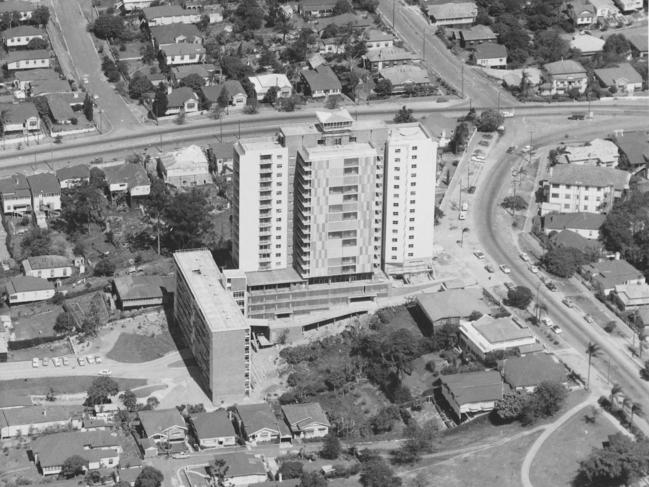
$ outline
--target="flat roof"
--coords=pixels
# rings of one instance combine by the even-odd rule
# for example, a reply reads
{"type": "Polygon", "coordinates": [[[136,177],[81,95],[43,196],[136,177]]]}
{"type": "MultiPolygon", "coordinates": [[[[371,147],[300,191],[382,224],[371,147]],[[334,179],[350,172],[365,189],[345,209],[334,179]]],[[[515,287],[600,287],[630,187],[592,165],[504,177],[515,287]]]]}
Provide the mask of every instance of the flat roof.
{"type": "Polygon", "coordinates": [[[244,153],[249,151],[253,151],[276,150],[282,148],[282,145],[277,142],[274,137],[270,136],[266,136],[262,137],[256,137],[238,140],[233,147],[240,147],[244,153]]]}
{"type": "Polygon", "coordinates": [[[472,312],[477,311],[483,314],[487,314],[492,310],[485,298],[483,290],[479,288],[469,288],[467,289],[455,289],[442,292],[425,293],[420,295],[416,298],[418,304],[422,310],[433,323],[441,319],[470,316],[472,312]]]}
{"type": "Polygon", "coordinates": [[[247,279],[247,286],[257,286],[283,284],[297,282],[302,282],[303,280],[296,270],[291,267],[287,268],[263,271],[258,271],[246,272],[245,275],[247,279]]]}
{"type": "Polygon", "coordinates": [[[501,318],[483,317],[473,323],[473,328],[477,331],[487,340],[492,344],[506,342],[526,338],[533,337],[531,330],[524,326],[520,326],[510,318],[501,318]]]}
{"type": "Polygon", "coordinates": [[[210,252],[204,248],[195,250],[174,252],[174,260],[179,271],[184,277],[190,290],[194,297],[198,306],[202,313],[206,323],[212,331],[236,330],[247,329],[248,325],[233,297],[220,284],[221,274],[210,252]]]}
{"type": "Polygon", "coordinates": [[[321,159],[327,159],[331,157],[342,157],[347,156],[351,157],[358,156],[364,156],[369,155],[376,156],[376,150],[368,143],[351,143],[344,145],[314,146],[315,147],[302,147],[300,152],[303,152],[308,160],[321,159]]]}

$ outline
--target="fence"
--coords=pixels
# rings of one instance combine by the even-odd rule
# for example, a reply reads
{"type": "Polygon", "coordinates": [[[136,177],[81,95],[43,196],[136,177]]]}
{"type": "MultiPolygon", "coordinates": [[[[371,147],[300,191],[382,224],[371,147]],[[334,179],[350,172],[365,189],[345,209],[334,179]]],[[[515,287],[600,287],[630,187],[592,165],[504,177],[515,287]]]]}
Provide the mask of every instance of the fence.
{"type": "Polygon", "coordinates": [[[8,342],[8,349],[11,351],[20,350],[37,346],[42,344],[51,343],[56,341],[63,340],[63,338],[59,336],[40,336],[33,338],[15,341],[8,342]]]}

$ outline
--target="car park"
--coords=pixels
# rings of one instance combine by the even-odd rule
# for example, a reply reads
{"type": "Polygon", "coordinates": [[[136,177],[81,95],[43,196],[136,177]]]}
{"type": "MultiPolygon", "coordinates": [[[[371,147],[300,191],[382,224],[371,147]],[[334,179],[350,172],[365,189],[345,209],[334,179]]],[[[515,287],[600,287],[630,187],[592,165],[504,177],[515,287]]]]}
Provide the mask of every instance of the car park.
{"type": "Polygon", "coordinates": [[[511,269],[506,265],[505,264],[501,264],[499,267],[502,272],[506,274],[507,274],[511,273],[511,269]]]}
{"type": "Polygon", "coordinates": [[[475,252],[474,250],[474,256],[480,260],[483,260],[485,256],[484,252],[480,250],[476,250],[475,252]]]}
{"type": "Polygon", "coordinates": [[[562,333],[562,329],[557,325],[555,325],[552,327],[552,331],[556,334],[560,334],[562,333]]]}
{"type": "Polygon", "coordinates": [[[588,314],[585,314],[584,317],[584,319],[587,323],[592,324],[594,323],[594,320],[592,316],[588,314]]]}
{"type": "Polygon", "coordinates": [[[32,367],[34,368],[38,368],[40,366],[40,362],[39,358],[34,357],[32,360],[32,367]]]}

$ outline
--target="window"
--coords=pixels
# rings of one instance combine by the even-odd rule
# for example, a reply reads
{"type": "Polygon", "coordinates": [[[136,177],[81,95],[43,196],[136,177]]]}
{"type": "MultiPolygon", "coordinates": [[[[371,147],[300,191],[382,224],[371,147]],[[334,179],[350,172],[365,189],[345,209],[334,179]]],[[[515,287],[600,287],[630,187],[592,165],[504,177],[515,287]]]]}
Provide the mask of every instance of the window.
{"type": "Polygon", "coordinates": [[[399,203],[398,202],[394,202],[393,205],[393,207],[398,207],[399,205],[399,203]]]}
{"type": "Polygon", "coordinates": [[[395,189],[399,189],[399,185],[394,185],[393,188],[395,189]]]}
{"type": "Polygon", "coordinates": [[[414,160],[417,159],[417,155],[412,155],[412,157],[410,157],[414,160]]]}
{"type": "Polygon", "coordinates": [[[281,247],[281,244],[276,244],[275,247],[277,249],[281,249],[282,245],[281,247]]]}
{"type": "Polygon", "coordinates": [[[416,182],[412,182],[411,181],[410,186],[416,186],[416,182]]]}
{"type": "Polygon", "coordinates": [[[411,222],[413,222],[416,220],[414,219],[416,218],[413,217],[409,218],[410,223],[411,222]]]}
{"type": "Polygon", "coordinates": [[[551,193],[551,198],[558,198],[560,197],[559,193],[551,193]]]}
{"type": "Polygon", "coordinates": [[[392,223],[393,225],[397,225],[399,224],[398,220],[393,220],[392,223]]]}
{"type": "Polygon", "coordinates": [[[280,218],[279,216],[277,219],[276,217],[276,222],[281,222],[282,220],[281,216],[280,218]]]}
{"type": "Polygon", "coordinates": [[[411,150],[416,151],[417,150],[417,146],[412,146],[411,150]]]}
{"type": "MultiPolygon", "coordinates": [[[[392,247],[391,250],[393,251],[397,251],[397,247],[392,247]]],[[[395,257],[397,256],[393,257],[393,258],[397,258],[395,257]]]]}
{"type": "Polygon", "coordinates": [[[570,204],[564,204],[564,209],[568,209],[570,208],[570,204]]]}
{"type": "Polygon", "coordinates": [[[401,151],[400,147],[399,149],[398,147],[396,150],[395,148],[395,153],[400,153],[401,151]]]}
{"type": "Polygon", "coordinates": [[[415,227],[411,226],[409,227],[408,228],[409,231],[414,231],[415,227]]]}
{"type": "Polygon", "coordinates": [[[411,234],[408,238],[409,240],[413,240],[414,238],[413,234],[412,236],[411,234]]]}
{"type": "Polygon", "coordinates": [[[408,244],[408,248],[414,248],[414,244],[408,244]]]}
{"type": "Polygon", "coordinates": [[[394,243],[398,242],[398,238],[392,238],[392,242],[394,243]]]}
{"type": "Polygon", "coordinates": [[[410,200],[409,203],[411,204],[415,204],[416,202],[416,200],[410,200]]]}
{"type": "Polygon", "coordinates": [[[412,164],[411,167],[412,169],[416,169],[417,168],[417,164],[412,164]]]}
{"type": "Polygon", "coordinates": [[[399,216],[399,212],[393,212],[393,216],[399,216]]]}

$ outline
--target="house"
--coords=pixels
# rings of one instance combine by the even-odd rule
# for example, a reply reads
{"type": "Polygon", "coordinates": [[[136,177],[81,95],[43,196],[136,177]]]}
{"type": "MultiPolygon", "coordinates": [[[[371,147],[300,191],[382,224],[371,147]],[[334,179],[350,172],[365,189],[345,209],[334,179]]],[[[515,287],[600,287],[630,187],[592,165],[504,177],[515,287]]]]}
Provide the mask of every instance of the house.
{"type": "Polygon", "coordinates": [[[627,39],[631,46],[633,55],[635,57],[645,58],[648,54],[649,36],[646,29],[642,29],[640,30],[636,30],[632,32],[626,32],[622,35],[627,39]]]}
{"type": "Polygon", "coordinates": [[[437,139],[439,148],[442,149],[446,148],[454,136],[457,125],[457,121],[455,118],[445,117],[438,114],[431,115],[422,117],[420,121],[428,133],[433,137],[437,139]]]}
{"type": "Polygon", "coordinates": [[[136,10],[140,10],[150,6],[154,0],[120,0],[121,6],[124,11],[129,12],[136,10]]]}
{"type": "Polygon", "coordinates": [[[45,279],[58,279],[70,277],[72,274],[73,268],[70,260],[64,256],[56,255],[43,255],[39,256],[31,256],[23,260],[21,263],[24,275],[34,277],[45,279]]]}
{"type": "Polygon", "coordinates": [[[559,149],[560,154],[557,158],[557,163],[565,163],[581,165],[588,165],[603,166],[613,168],[618,167],[619,157],[619,153],[618,148],[614,142],[600,138],[596,138],[582,145],[572,146],[565,146],[559,149]]]}
{"type": "MultiPolygon", "coordinates": [[[[81,419],[83,412],[83,408],[78,406],[69,406],[51,405],[31,405],[20,407],[13,407],[0,409],[0,438],[4,439],[39,434],[47,430],[60,429],[78,429],[82,427],[81,419]]],[[[39,279],[37,280],[49,284],[45,281],[39,279]]]]}
{"type": "Polygon", "coordinates": [[[210,448],[232,446],[236,446],[236,433],[233,425],[228,413],[224,410],[217,410],[212,412],[200,413],[192,416],[190,421],[195,435],[201,448],[210,448]]]}
{"type": "Polygon", "coordinates": [[[327,38],[323,38],[318,40],[318,54],[322,55],[331,54],[344,54],[346,48],[346,44],[344,38],[340,37],[329,37],[327,38]]]}
{"type": "Polygon", "coordinates": [[[549,178],[542,182],[546,200],[542,205],[541,210],[542,215],[552,212],[559,212],[574,213],[578,212],[607,213],[612,206],[614,201],[622,196],[625,191],[629,189],[630,173],[621,170],[597,166],[591,166],[567,164],[562,164],[551,167],[549,178]]]}
{"type": "Polygon", "coordinates": [[[108,422],[112,422],[119,411],[123,409],[118,404],[112,403],[108,403],[106,404],[98,404],[94,405],[93,410],[94,417],[108,422]]]}
{"type": "Polygon", "coordinates": [[[387,67],[379,71],[379,76],[384,79],[390,81],[392,88],[392,94],[399,94],[409,92],[414,92],[431,88],[432,86],[428,71],[424,68],[417,65],[409,64],[396,66],[387,67]]]}
{"type": "Polygon", "coordinates": [[[639,284],[627,284],[615,285],[614,296],[617,303],[622,310],[632,310],[640,307],[649,305],[649,286],[646,282],[639,284]]]}
{"type": "Polygon", "coordinates": [[[9,71],[43,68],[50,68],[50,54],[49,50],[43,49],[38,49],[36,50],[27,50],[13,51],[8,53],[4,61],[9,71]]]}
{"type": "Polygon", "coordinates": [[[451,2],[438,4],[428,3],[424,5],[427,13],[430,18],[431,22],[437,26],[464,26],[474,24],[478,11],[477,5],[473,2],[451,2]]]}
{"type": "Polygon", "coordinates": [[[598,262],[587,264],[581,267],[580,274],[589,281],[595,290],[607,296],[618,286],[622,285],[643,284],[646,282],[644,275],[624,259],[614,259],[612,260],[602,260],[598,262]]]}
{"type": "Polygon", "coordinates": [[[201,4],[201,11],[202,15],[207,15],[209,18],[209,22],[210,24],[223,22],[224,18],[224,11],[222,6],[217,4],[201,4]]]}
{"type": "Polygon", "coordinates": [[[56,171],[56,176],[59,181],[61,189],[68,189],[90,181],[90,167],[84,164],[80,164],[73,166],[67,166],[56,171]]]}
{"type": "MultiPolygon", "coordinates": [[[[62,81],[59,74],[52,69],[48,68],[44,69],[33,69],[25,71],[17,71],[14,75],[14,80],[13,87],[23,91],[28,91],[32,83],[43,81],[62,81]]],[[[69,89],[69,83],[68,86],[68,91],[69,89]]]]}
{"type": "Polygon", "coordinates": [[[618,8],[614,6],[613,0],[588,0],[591,5],[595,8],[596,17],[603,17],[605,18],[613,15],[618,12],[618,8]]]}
{"type": "Polygon", "coordinates": [[[150,28],[152,42],[154,47],[160,49],[172,44],[176,44],[185,43],[202,45],[204,38],[196,25],[183,23],[175,23],[170,25],[158,26],[150,28]]]}
{"type": "MultiPolygon", "coordinates": [[[[35,80],[30,83],[28,90],[25,94],[25,96],[32,97],[54,94],[59,94],[70,93],[71,90],[69,81],[61,79],[52,79],[50,80],[35,80]]],[[[30,72],[28,71],[18,71],[17,73],[30,72]]],[[[16,94],[19,99],[21,94],[16,94]]],[[[41,70],[33,70],[37,72],[41,70]]]]}
{"type": "Polygon", "coordinates": [[[223,460],[228,467],[225,477],[226,485],[237,487],[247,487],[251,485],[255,485],[268,479],[269,478],[263,461],[257,456],[242,452],[218,455],[215,458],[215,460],[223,460]]]}
{"type": "Polygon", "coordinates": [[[237,80],[226,80],[226,81],[217,85],[204,87],[202,90],[203,95],[210,107],[212,109],[221,103],[227,103],[226,107],[230,108],[243,108],[247,103],[247,94],[241,83],[237,80]]]}
{"type": "Polygon", "coordinates": [[[492,313],[492,308],[483,289],[477,288],[468,288],[466,289],[457,289],[447,290],[443,292],[432,292],[419,294],[415,300],[418,308],[426,319],[426,327],[425,334],[430,335],[434,333],[434,329],[446,325],[459,325],[461,320],[467,319],[470,315],[476,312],[485,315],[492,313]]]}
{"type": "Polygon", "coordinates": [[[596,22],[596,9],[586,0],[570,0],[567,4],[565,9],[561,10],[567,10],[570,19],[576,27],[586,27],[596,22]]]}
{"type": "Polygon", "coordinates": [[[102,169],[109,187],[109,191],[111,195],[115,193],[128,193],[131,197],[146,196],[150,193],[150,181],[146,171],[140,164],[127,163],[119,165],[106,167],[102,169]]]}
{"type": "Polygon", "coordinates": [[[604,39],[585,33],[577,33],[570,39],[570,46],[572,49],[579,50],[582,56],[589,57],[602,52],[605,41],[604,39]]]}
{"type": "Polygon", "coordinates": [[[507,62],[507,50],[504,45],[489,42],[477,45],[473,54],[473,57],[477,65],[489,68],[506,68],[507,62]]]}
{"type": "Polygon", "coordinates": [[[257,98],[258,101],[262,101],[268,91],[272,87],[277,87],[277,98],[291,97],[293,91],[293,87],[285,74],[276,74],[272,73],[270,74],[262,74],[248,78],[254,87],[257,98]]]}
{"type": "Polygon", "coordinates": [[[544,216],[544,232],[548,234],[554,231],[559,232],[563,230],[569,230],[587,239],[597,240],[599,237],[599,230],[607,216],[597,213],[578,212],[574,213],[565,213],[561,214],[555,213],[551,213],[544,216]]]}
{"type": "Polygon", "coordinates": [[[298,7],[298,10],[303,17],[308,18],[315,18],[331,16],[333,15],[335,6],[337,0],[301,0],[298,7]]]}
{"type": "Polygon", "coordinates": [[[504,359],[501,370],[504,381],[515,391],[534,392],[539,384],[543,382],[555,382],[567,384],[567,376],[566,369],[554,356],[547,354],[535,354],[522,357],[512,357],[504,359]]]}
{"type": "Polygon", "coordinates": [[[158,444],[184,443],[188,429],[184,418],[176,408],[166,409],[146,411],[139,411],[138,415],[144,435],[150,440],[158,444]]]}
{"type": "Polygon", "coordinates": [[[577,249],[589,256],[599,256],[604,248],[598,240],[588,239],[577,233],[571,230],[562,230],[550,236],[550,242],[553,247],[563,247],[577,249]]]}
{"type": "Polygon", "coordinates": [[[618,6],[621,12],[628,13],[635,11],[641,11],[643,8],[643,0],[614,0],[616,5],[618,6]]]}
{"type": "Polygon", "coordinates": [[[117,298],[116,301],[117,306],[122,310],[162,305],[164,296],[163,289],[165,285],[159,276],[121,276],[113,278],[113,291],[117,298]]]}
{"type": "Polygon", "coordinates": [[[374,72],[377,72],[385,68],[399,65],[410,64],[417,60],[416,56],[403,48],[397,47],[391,47],[387,48],[381,48],[368,51],[363,57],[366,68],[374,72]]]}
{"type": "Polygon", "coordinates": [[[323,65],[319,65],[317,68],[309,70],[309,69],[301,71],[301,76],[306,86],[306,93],[310,95],[313,98],[320,98],[332,95],[340,95],[342,88],[342,86],[338,78],[331,68],[327,64],[323,65]]]}
{"type": "Polygon", "coordinates": [[[23,102],[21,103],[0,104],[0,113],[2,116],[0,120],[4,133],[13,133],[18,132],[23,134],[27,132],[40,131],[40,117],[35,105],[31,102],[23,102]]]}
{"type": "Polygon", "coordinates": [[[16,214],[21,215],[32,211],[32,204],[31,193],[27,179],[23,174],[17,173],[8,178],[0,180],[0,197],[2,200],[3,210],[3,214],[16,214]]]}
{"type": "Polygon", "coordinates": [[[504,386],[499,372],[494,371],[474,372],[445,375],[441,376],[441,393],[459,421],[460,422],[474,414],[488,412],[494,409],[496,401],[502,399],[505,392],[508,392],[508,387],[504,386]]]}
{"type": "Polygon", "coordinates": [[[310,403],[292,404],[282,406],[282,411],[292,433],[294,438],[306,439],[321,438],[327,435],[331,426],[324,411],[318,402],[312,402],[310,403]]]}
{"type": "Polygon", "coordinates": [[[31,19],[33,11],[37,8],[38,4],[34,2],[29,1],[17,0],[7,0],[0,3],[0,15],[7,13],[19,12],[19,16],[21,23],[31,19]]]}
{"type": "Polygon", "coordinates": [[[588,81],[588,77],[586,71],[580,63],[572,60],[562,60],[551,63],[545,64],[544,68],[547,74],[550,86],[547,88],[547,92],[552,95],[557,94],[566,94],[573,89],[577,89],[581,95],[586,89],[588,81]]]}
{"type": "Polygon", "coordinates": [[[268,402],[258,404],[248,404],[235,406],[236,413],[235,420],[237,425],[237,429],[242,439],[253,444],[273,442],[277,443],[291,439],[290,432],[284,423],[276,418],[268,402]]]}
{"type": "Polygon", "coordinates": [[[27,177],[28,182],[32,196],[32,208],[36,210],[47,211],[57,211],[61,209],[61,190],[59,182],[55,175],[51,173],[39,173],[27,177]]]}
{"type": "Polygon", "coordinates": [[[179,188],[210,184],[212,180],[206,155],[200,147],[196,145],[191,145],[163,155],[158,160],[158,173],[162,176],[166,183],[179,188]]]}
{"type": "Polygon", "coordinates": [[[618,66],[609,68],[595,69],[594,72],[603,87],[614,88],[616,93],[624,94],[625,93],[630,94],[642,90],[643,82],[641,75],[635,70],[631,64],[625,62],[618,65],[618,66]]]}
{"type": "Polygon", "coordinates": [[[164,116],[167,116],[177,114],[181,112],[188,113],[197,112],[199,109],[198,97],[190,87],[181,87],[172,90],[168,97],[167,109],[164,116]]]}
{"type": "Polygon", "coordinates": [[[181,43],[177,44],[169,44],[163,47],[161,50],[166,58],[167,65],[171,66],[187,64],[194,64],[203,62],[205,59],[205,49],[201,44],[187,43],[181,43]]]}
{"type": "Polygon", "coordinates": [[[531,330],[511,317],[501,318],[495,318],[485,315],[475,321],[460,321],[460,339],[470,353],[482,360],[497,351],[515,351],[522,347],[530,347],[537,346],[542,349],[541,345],[537,342],[531,330]]]}
{"type": "Polygon", "coordinates": [[[44,279],[28,276],[13,276],[7,282],[5,288],[7,299],[9,304],[17,304],[40,301],[46,300],[52,298],[55,294],[54,284],[44,279]]]}
{"type": "Polygon", "coordinates": [[[203,79],[205,86],[209,86],[213,84],[213,80],[215,76],[216,67],[210,63],[199,63],[201,64],[177,65],[172,68],[171,72],[176,83],[180,83],[186,76],[193,75],[198,75],[203,79]]]}
{"type": "Polygon", "coordinates": [[[83,117],[83,114],[78,114],[73,111],[68,100],[60,94],[50,94],[45,96],[49,109],[50,117],[55,124],[64,125],[73,125],[77,123],[79,117],[83,117]]]}
{"type": "Polygon", "coordinates": [[[5,30],[2,34],[3,42],[7,48],[18,47],[26,47],[33,38],[44,40],[45,36],[43,31],[31,25],[22,25],[5,30]]]}
{"type": "Polygon", "coordinates": [[[348,28],[355,34],[360,35],[369,28],[375,26],[374,20],[369,16],[366,17],[360,16],[353,12],[350,12],[331,17],[319,18],[317,21],[311,28],[315,30],[319,36],[329,25],[335,25],[341,28],[348,28]]]}
{"type": "Polygon", "coordinates": [[[219,143],[213,143],[208,146],[207,151],[209,160],[215,165],[217,173],[226,175],[226,179],[232,176],[233,168],[233,155],[234,151],[233,146],[233,142],[221,142],[219,143]]]}
{"type": "Polygon", "coordinates": [[[365,46],[367,50],[378,49],[388,47],[394,47],[394,35],[381,31],[377,29],[369,29],[364,33],[364,38],[365,46]]]}
{"type": "Polygon", "coordinates": [[[193,11],[184,9],[178,5],[160,5],[162,6],[146,7],[142,9],[143,15],[149,27],[168,25],[177,23],[194,24],[200,22],[201,18],[200,13],[193,11]]]}
{"type": "Polygon", "coordinates": [[[635,169],[641,166],[646,166],[649,161],[649,135],[644,131],[618,131],[615,136],[614,141],[618,148],[621,160],[624,162],[624,165],[635,169]]]}
{"type": "Polygon", "coordinates": [[[483,25],[470,26],[468,29],[463,29],[459,31],[459,39],[461,47],[468,48],[487,42],[491,43],[495,43],[497,39],[496,35],[490,27],[483,25]]]}

